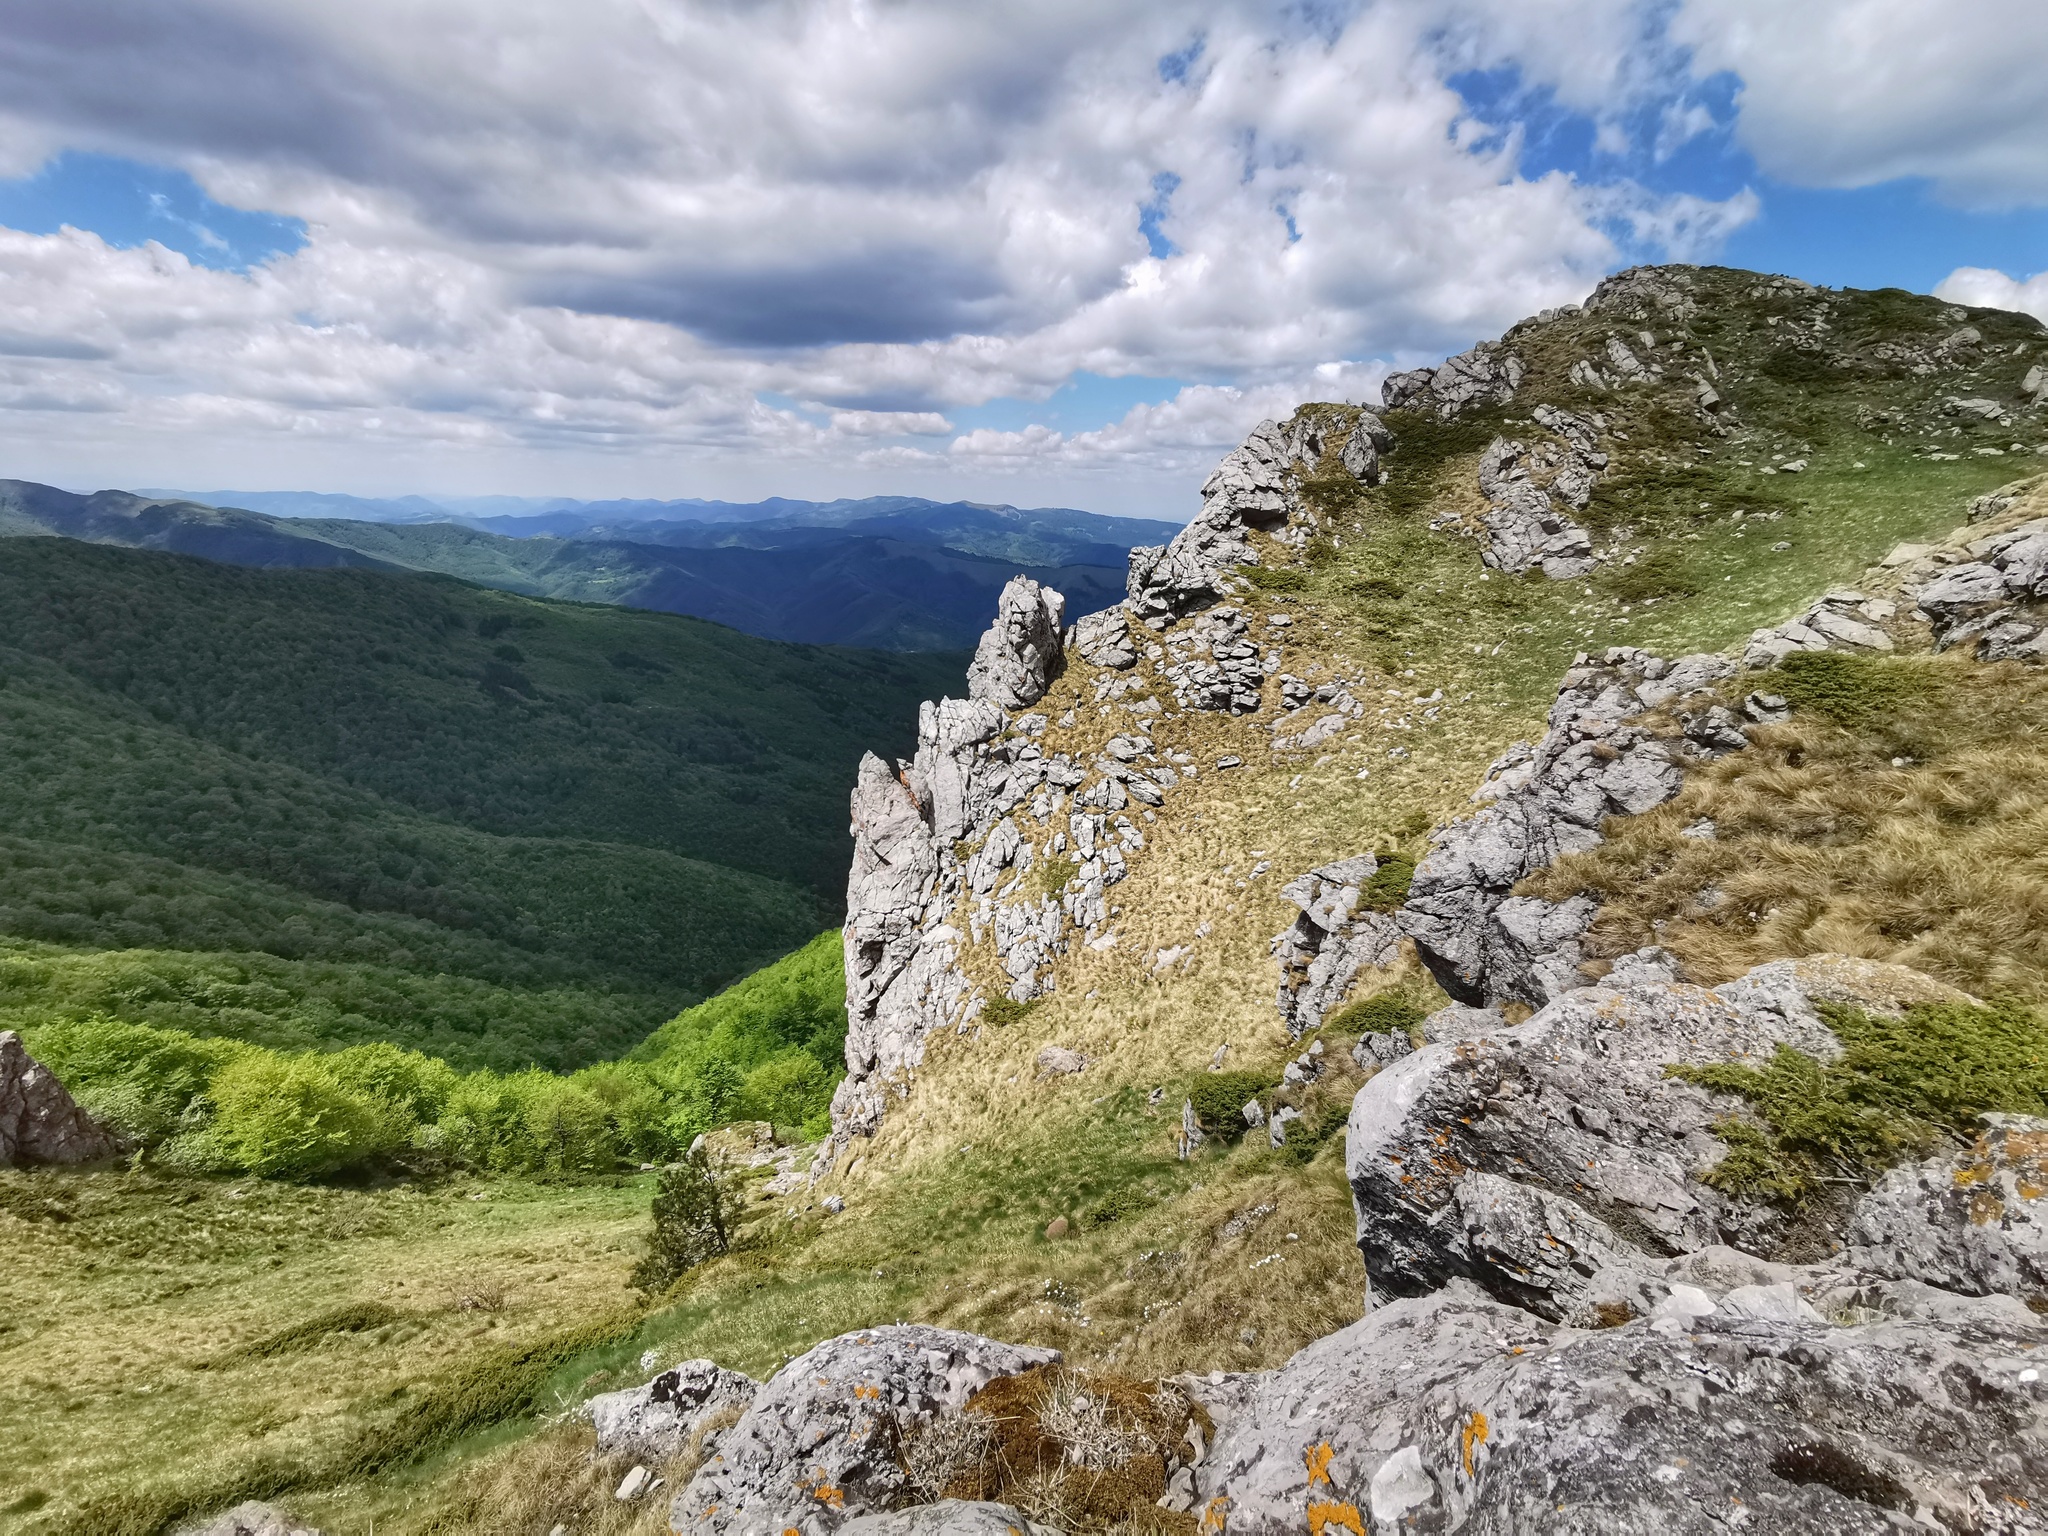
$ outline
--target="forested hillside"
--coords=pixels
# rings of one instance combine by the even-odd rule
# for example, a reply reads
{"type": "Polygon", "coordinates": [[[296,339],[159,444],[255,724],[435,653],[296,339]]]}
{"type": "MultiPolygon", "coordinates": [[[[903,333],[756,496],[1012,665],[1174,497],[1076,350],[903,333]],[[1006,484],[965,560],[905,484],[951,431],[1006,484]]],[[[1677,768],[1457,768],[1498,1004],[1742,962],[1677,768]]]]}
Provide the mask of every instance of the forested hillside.
{"type": "Polygon", "coordinates": [[[361,571],[258,571],[51,538],[0,543],[0,972],[0,1015],[116,1008],[124,1017],[289,1044],[392,1038],[470,1065],[572,1065],[616,1053],[686,1004],[831,925],[846,863],[844,785],[866,740],[906,738],[916,701],[958,673],[959,659],[788,647],[672,616],[535,601],[429,577],[361,571]]]}

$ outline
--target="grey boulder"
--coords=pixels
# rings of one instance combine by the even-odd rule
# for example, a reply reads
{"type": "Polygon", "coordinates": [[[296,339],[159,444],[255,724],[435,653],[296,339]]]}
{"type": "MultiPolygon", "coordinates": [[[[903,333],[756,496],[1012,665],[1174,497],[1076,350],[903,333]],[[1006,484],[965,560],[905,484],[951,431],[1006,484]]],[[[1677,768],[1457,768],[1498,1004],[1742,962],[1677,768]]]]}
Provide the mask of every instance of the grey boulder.
{"type": "Polygon", "coordinates": [[[2048,1303],[2048,1119],[2013,1115],[1985,1115],[1986,1128],[1968,1148],[1893,1169],[1858,1204],[1851,1233],[1852,1254],[1862,1267],[1890,1277],[1914,1280],[1967,1295],[2017,1295],[2048,1303]]]}
{"type": "Polygon", "coordinates": [[[82,1110],[54,1074],[30,1057],[15,1031],[0,1031],[0,1167],[22,1164],[73,1165],[111,1157],[120,1150],[113,1139],[82,1110]]]}
{"type": "Polygon", "coordinates": [[[709,1449],[715,1442],[712,1421],[750,1403],[759,1385],[750,1378],[704,1359],[685,1361],[639,1387],[592,1397],[582,1410],[595,1426],[597,1449],[606,1453],[628,1453],[656,1463],[683,1451],[702,1426],[706,1431],[699,1449],[709,1449]]]}
{"type": "Polygon", "coordinates": [[[273,1506],[257,1501],[248,1501],[228,1511],[209,1524],[184,1528],[178,1536],[322,1536],[318,1530],[300,1523],[273,1506]]]}
{"type": "Polygon", "coordinates": [[[1249,1387],[1199,1472],[1198,1505],[1234,1536],[1296,1536],[1297,1532],[1502,1531],[1597,1533],[2039,1531],[2033,1505],[2048,1482],[2048,1382],[2024,1364],[2048,1339],[2036,1319],[1979,1319],[1966,1329],[1903,1320],[1835,1328],[1773,1286],[1715,1294],[1693,1285],[1664,1319],[1589,1331],[1559,1329],[1456,1281],[1429,1296],[1396,1301],[1314,1344],[1249,1387]]]}
{"type": "Polygon", "coordinates": [[[971,1334],[920,1325],[897,1324],[851,1333],[822,1343],[794,1360],[763,1385],[747,1411],[671,1506],[673,1529],[710,1536],[759,1532],[772,1536],[793,1529],[807,1536],[836,1531],[859,1515],[888,1511],[914,1494],[898,1452],[905,1432],[942,1410],[956,1410],[988,1382],[1061,1359],[1057,1351],[1005,1344],[971,1334]]]}

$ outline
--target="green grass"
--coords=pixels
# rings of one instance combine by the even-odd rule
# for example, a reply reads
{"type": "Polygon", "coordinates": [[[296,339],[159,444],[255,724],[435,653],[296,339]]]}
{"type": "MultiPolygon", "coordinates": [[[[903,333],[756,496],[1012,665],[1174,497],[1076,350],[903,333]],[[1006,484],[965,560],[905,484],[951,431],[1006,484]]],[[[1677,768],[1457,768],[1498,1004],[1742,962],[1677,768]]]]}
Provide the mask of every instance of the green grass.
{"type": "Polygon", "coordinates": [[[1794,1202],[1815,1192],[1824,1176],[1865,1175],[1942,1141],[1974,1134],[1980,1114],[1997,1111],[2038,1116],[2048,1109],[2048,1021],[2022,1005],[1922,1005],[1896,1019],[1823,1003],[1823,1016],[1846,1048],[1838,1060],[1825,1063],[1783,1044],[1764,1068],[1727,1064],[1667,1068],[1669,1075],[1747,1100],[1763,1124],[1725,1120],[1718,1129],[1730,1152],[1706,1178],[1719,1188],[1794,1202]]]}

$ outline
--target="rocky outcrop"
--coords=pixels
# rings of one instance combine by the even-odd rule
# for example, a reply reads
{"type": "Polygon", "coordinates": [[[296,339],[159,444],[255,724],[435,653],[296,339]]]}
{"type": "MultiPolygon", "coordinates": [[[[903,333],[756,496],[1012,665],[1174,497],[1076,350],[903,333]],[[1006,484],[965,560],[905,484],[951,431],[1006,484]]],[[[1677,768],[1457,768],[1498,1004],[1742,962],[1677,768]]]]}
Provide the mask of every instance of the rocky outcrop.
{"type": "Polygon", "coordinates": [[[2048,655],[2048,620],[2034,604],[2048,598],[2048,517],[1968,544],[1969,562],[1949,566],[1909,592],[1919,611],[1927,615],[1935,630],[1937,650],[1973,642],[1979,660],[2040,659],[2048,655]]]}
{"type": "Polygon", "coordinates": [[[740,1373],[721,1368],[708,1359],[690,1360],[657,1375],[642,1386],[592,1397],[580,1411],[593,1422],[599,1452],[629,1454],[651,1463],[663,1462],[684,1450],[695,1437],[701,1452],[714,1450],[721,1433],[716,1425],[750,1404],[760,1385],[740,1373]]]}
{"type": "Polygon", "coordinates": [[[1527,372],[1520,358],[1500,344],[1486,341],[1436,367],[1391,373],[1382,385],[1382,403],[1386,409],[1427,410],[1446,422],[1475,407],[1510,402],[1527,372]]]}
{"type": "Polygon", "coordinates": [[[1058,592],[1021,575],[1011,578],[999,596],[996,618],[980,641],[967,673],[969,697],[1004,710],[1019,710],[1039,701],[1056,677],[1062,661],[1065,598],[1058,592]]]}
{"type": "Polygon", "coordinates": [[[1120,605],[1082,617],[1072,628],[1070,645],[1087,663],[1095,667],[1120,671],[1133,667],[1138,660],[1139,650],[1131,634],[1128,611],[1120,605]]]}
{"type": "Polygon", "coordinates": [[[1312,530],[1310,515],[1300,496],[1301,477],[1334,451],[1343,469],[1368,485],[1379,479],[1379,455],[1394,439],[1373,414],[1353,408],[1321,407],[1299,412],[1285,423],[1263,422],[1212,473],[1202,488],[1202,510],[1167,546],[1132,550],[1128,578],[1128,608],[1141,622],[1158,631],[1174,620],[1225,600],[1244,585],[1238,569],[1261,562],[1250,536],[1261,532],[1282,545],[1302,546],[1312,530]]]}
{"type": "Polygon", "coordinates": [[[765,1383],[713,1456],[677,1497],[671,1511],[671,1528],[680,1533],[779,1533],[794,1529],[808,1536],[837,1531],[859,1516],[887,1511],[915,1497],[898,1453],[905,1435],[943,1410],[956,1410],[990,1381],[1061,1359],[1057,1351],[1010,1345],[952,1330],[899,1324],[843,1335],[802,1354],[765,1383]]]}
{"type": "Polygon", "coordinates": [[[1886,598],[1874,597],[1853,589],[1833,589],[1813,604],[1798,618],[1773,628],[1754,631],[1742,658],[1746,667],[1760,670],[1780,664],[1786,656],[1798,651],[1890,652],[1896,644],[1881,626],[1896,615],[1898,606],[1886,598]]]}
{"type": "Polygon", "coordinates": [[[1670,1065],[1763,1064],[1783,1044],[1825,1061],[1842,1049],[1813,1009],[1816,998],[1893,1010],[1901,998],[1960,997],[1903,968],[1831,956],[1769,964],[1715,990],[1662,979],[1578,989],[1551,1003],[1520,1026],[1424,1047],[1387,1067],[1357,1094],[1346,1150],[1362,1252],[1373,1289],[1384,1295],[1420,1295],[1456,1278],[1470,1279],[1499,1299],[1549,1318],[1591,1325],[1606,1308],[1639,1306],[1636,1278],[1669,1257],[1723,1244],[1768,1254],[1783,1241],[1786,1217],[1781,1207],[1726,1195],[1703,1181],[1729,1150],[1712,1127],[1744,1107],[1666,1073],[1670,1065]]]}
{"type": "Polygon", "coordinates": [[[1291,1035],[1297,1038],[1319,1026],[1363,970],[1390,963],[1402,937],[1392,917],[1360,906],[1362,889],[1379,867],[1374,855],[1365,854],[1314,869],[1281,887],[1280,895],[1300,911],[1294,923],[1271,942],[1281,972],[1277,1000],[1280,1014],[1291,1035]]]}
{"type": "Polygon", "coordinates": [[[0,1167],[28,1164],[74,1165],[110,1157],[120,1151],[115,1141],[82,1110],[54,1074],[31,1058],[14,1031],[0,1031],[0,1167]]]}
{"type": "Polygon", "coordinates": [[[1538,566],[1551,580],[1575,579],[1595,566],[1590,535],[1558,508],[1560,504],[1581,511],[1589,502],[1599,475],[1608,465],[1608,456],[1598,448],[1598,437],[1605,429],[1604,419],[1539,404],[1533,418],[1557,434],[1556,440],[1533,448],[1519,439],[1496,438],[1482,454],[1478,470],[1479,488],[1489,507],[1482,519],[1487,541],[1481,557],[1489,567],[1514,574],[1538,566]]]}
{"type": "Polygon", "coordinates": [[[1248,619],[1237,607],[1215,607],[1165,639],[1160,673],[1172,686],[1175,705],[1187,709],[1250,713],[1260,708],[1265,677],[1279,669],[1279,651],[1265,649],[1250,635],[1248,619]]]}
{"type": "Polygon", "coordinates": [[[1596,909],[1585,897],[1556,903],[1511,894],[1516,883],[1565,855],[1598,846],[1606,816],[1646,812],[1679,792],[1685,757],[1715,755],[1743,742],[1742,724],[1719,705],[1686,708],[1696,695],[1735,670],[1725,657],[1701,654],[1670,661],[1633,648],[1613,648],[1597,661],[1584,657],[1563,679],[1542,743],[1512,751],[1496,762],[1475,798],[1493,802],[1473,817],[1439,828],[1396,920],[1445,990],[1458,1001],[1487,1007],[1514,1000],[1537,1006],[1581,983],[1579,940],[1596,909]],[[1658,731],[1638,720],[1651,710],[1675,710],[1679,730],[1658,731]]]}
{"type": "Polygon", "coordinates": [[[2040,1426],[2048,1388],[2031,1362],[2048,1332],[2023,1311],[1976,1310],[1964,1325],[1910,1315],[1851,1327],[1831,1326],[1799,1292],[1804,1275],[1725,1254],[1721,1263],[1698,1265],[1664,1282],[1665,1315],[1589,1332],[1558,1328],[1457,1281],[1429,1296],[1398,1301],[1307,1347],[1278,1371],[1230,1384],[1235,1409],[1199,1470],[1198,1511],[1231,1536],[1292,1536],[1307,1531],[1811,1532],[2038,1531],[2033,1507],[2048,1479],[2048,1441],[2040,1426]]]}

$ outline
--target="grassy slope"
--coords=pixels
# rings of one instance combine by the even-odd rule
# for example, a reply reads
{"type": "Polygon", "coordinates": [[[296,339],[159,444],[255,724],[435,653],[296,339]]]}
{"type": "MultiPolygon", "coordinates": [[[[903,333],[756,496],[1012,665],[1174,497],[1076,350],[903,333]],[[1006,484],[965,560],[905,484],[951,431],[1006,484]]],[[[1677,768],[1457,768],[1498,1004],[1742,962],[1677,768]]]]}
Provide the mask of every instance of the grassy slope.
{"type": "Polygon", "coordinates": [[[662,1017],[827,926],[845,863],[844,784],[865,745],[907,735],[906,719],[958,662],[774,645],[686,619],[521,599],[431,578],[352,572],[254,571],[52,540],[19,540],[0,547],[0,946],[0,1011],[120,1006],[127,1016],[278,1041],[396,1038],[471,1064],[574,1063],[620,1052],[662,1017]]]}
{"type": "MultiPolygon", "coordinates": [[[[1227,1043],[1230,1065],[1274,1069],[1293,1049],[1277,1027],[1268,941],[1292,916],[1276,887],[1298,870],[1371,846],[1418,849],[1428,825],[1459,813],[1487,762],[1511,740],[1536,736],[1559,675],[1578,648],[1630,642],[1670,651],[1729,646],[1834,583],[1857,580],[1893,542],[1948,532],[1973,496],[2014,476],[2011,458],[1977,458],[1924,404],[1945,394],[2009,393],[2026,363],[1998,360],[1998,377],[1845,375],[1822,391],[1772,378],[1771,299],[1746,299],[1747,276],[1713,277],[1729,291],[1708,312],[1736,434],[1714,438],[1657,409],[1656,397],[1603,401],[1621,434],[1609,493],[1650,553],[1660,540],[1682,551],[1692,595],[1625,601],[1614,576],[1572,585],[1482,576],[1475,546],[1426,522],[1473,506],[1472,464],[1491,431],[1540,399],[1572,404],[1563,369],[1615,326],[1581,320],[1518,344],[1536,368],[1517,405],[1451,431],[1399,416],[1390,485],[1368,492],[1325,481],[1312,494],[1334,537],[1317,546],[1301,592],[1254,597],[1246,606],[1295,618],[1286,667],[1299,676],[1371,676],[1358,697],[1384,707],[1315,758],[1278,759],[1259,723],[1192,714],[1159,722],[1153,739],[1208,764],[1225,751],[1245,758],[1244,770],[1204,774],[1169,800],[1115,897],[1118,947],[1065,958],[1056,995],[1010,1026],[935,1040],[915,1093],[833,1183],[849,1200],[843,1217],[765,1200],[744,1251],[705,1267],[646,1331],[669,1359],[700,1352],[759,1373],[834,1332],[899,1316],[952,1323],[1141,1372],[1266,1366],[1356,1315],[1361,1281],[1337,1137],[1305,1168],[1255,1142],[1211,1146],[1184,1165],[1169,1150],[1178,1088],[1227,1043]],[[1095,1058],[1080,1077],[1036,1081],[1032,1057],[1051,1040],[1095,1058]],[[1854,423],[1858,405],[1909,410],[1912,432],[1868,433],[1854,423]],[[1931,427],[1964,456],[1938,462],[1909,452],[1931,427]],[[1799,478],[1756,473],[1778,453],[1812,460],[1799,478]],[[1158,949],[1192,945],[1185,964],[1154,974],[1158,949]],[[1055,1214],[1077,1221],[1079,1234],[1053,1243],[1043,1229],[1055,1214]],[[1735,508],[1782,513],[1764,528],[1731,520],[1735,508]],[[1667,463],[1703,443],[1709,467],[1667,463]],[[1416,700],[1442,689],[1434,719],[1416,700]]],[[[425,1468],[418,1475],[299,1492],[296,1505],[336,1529],[492,1531],[478,1488],[541,1529],[571,1513],[575,1432],[560,1430],[425,1468]]],[[[1052,737],[1068,749],[1098,746],[1118,724],[1071,674],[1046,703],[1078,720],[1052,737]]],[[[1932,299],[1886,306],[1893,329],[1931,339],[1954,327],[1932,299]]],[[[1426,999],[1427,985],[1411,971],[1381,979],[1426,999]]],[[[1987,333],[2018,321],[1972,315],[1987,333]]]]}

